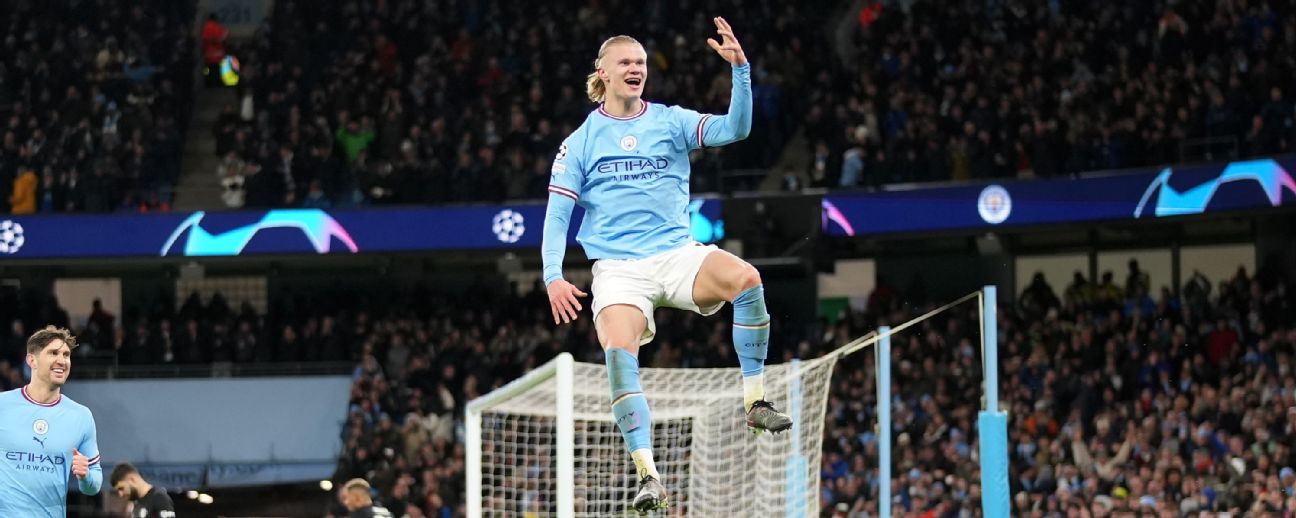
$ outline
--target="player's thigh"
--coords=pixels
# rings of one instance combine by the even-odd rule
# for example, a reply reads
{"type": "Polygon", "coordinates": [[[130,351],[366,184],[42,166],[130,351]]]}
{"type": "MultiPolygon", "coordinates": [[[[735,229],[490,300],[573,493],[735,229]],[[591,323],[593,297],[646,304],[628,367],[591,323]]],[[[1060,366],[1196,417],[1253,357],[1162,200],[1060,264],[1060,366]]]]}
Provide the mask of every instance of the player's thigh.
{"type": "Polygon", "coordinates": [[[609,347],[633,348],[637,351],[638,346],[650,342],[655,333],[655,327],[652,320],[652,312],[662,295],[660,286],[653,279],[651,264],[642,260],[596,261],[594,268],[592,311],[595,319],[595,325],[600,337],[600,343],[605,349],[609,347]],[[601,329],[605,320],[610,324],[607,335],[601,329]],[[624,306],[605,316],[604,312],[615,306],[624,306]],[[637,316],[631,313],[638,311],[637,316]],[[638,330],[638,334],[631,333],[638,330]]]}
{"type": "Polygon", "coordinates": [[[603,308],[596,317],[595,325],[600,344],[605,350],[611,347],[622,348],[637,356],[640,343],[648,326],[648,321],[642,308],[628,304],[613,304],[603,308]]]}
{"type": "Polygon", "coordinates": [[[707,308],[723,302],[731,302],[742,291],[761,284],[759,272],[751,264],[726,251],[716,248],[703,260],[694,280],[693,289],[693,301],[698,307],[707,308]]]}

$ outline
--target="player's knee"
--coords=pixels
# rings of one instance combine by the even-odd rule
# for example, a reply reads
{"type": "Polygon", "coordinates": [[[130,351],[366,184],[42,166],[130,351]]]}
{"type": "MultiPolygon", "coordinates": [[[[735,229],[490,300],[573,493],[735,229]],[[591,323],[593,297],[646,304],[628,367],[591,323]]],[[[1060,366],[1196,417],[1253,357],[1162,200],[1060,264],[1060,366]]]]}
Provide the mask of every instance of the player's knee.
{"type": "Polygon", "coordinates": [[[613,329],[605,329],[600,334],[601,344],[605,352],[610,352],[616,348],[637,357],[640,333],[636,333],[632,326],[609,326],[613,329]]]}
{"type": "Polygon", "coordinates": [[[749,264],[744,264],[744,268],[739,273],[733,291],[733,296],[737,297],[737,294],[762,284],[762,280],[759,271],[754,267],[749,264]]]}
{"type": "Polygon", "coordinates": [[[618,338],[610,340],[603,344],[603,346],[605,353],[610,353],[614,350],[619,350],[629,353],[633,356],[637,357],[637,347],[630,343],[630,340],[623,337],[618,337],[618,338]]]}

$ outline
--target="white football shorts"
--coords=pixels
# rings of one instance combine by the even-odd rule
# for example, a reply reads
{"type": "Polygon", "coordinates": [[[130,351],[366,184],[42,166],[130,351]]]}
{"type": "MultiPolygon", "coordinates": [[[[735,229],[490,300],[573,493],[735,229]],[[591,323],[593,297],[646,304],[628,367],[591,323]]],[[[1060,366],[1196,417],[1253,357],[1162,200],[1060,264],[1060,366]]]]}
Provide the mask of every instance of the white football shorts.
{"type": "Polygon", "coordinates": [[[717,246],[695,243],[641,259],[599,259],[593,264],[592,310],[596,324],[601,310],[611,305],[624,304],[639,308],[648,321],[639,345],[648,344],[655,335],[654,308],[667,307],[693,311],[704,316],[715,314],[723,307],[724,301],[702,309],[695,304],[693,296],[693,285],[705,258],[711,253],[718,250],[717,246]]]}

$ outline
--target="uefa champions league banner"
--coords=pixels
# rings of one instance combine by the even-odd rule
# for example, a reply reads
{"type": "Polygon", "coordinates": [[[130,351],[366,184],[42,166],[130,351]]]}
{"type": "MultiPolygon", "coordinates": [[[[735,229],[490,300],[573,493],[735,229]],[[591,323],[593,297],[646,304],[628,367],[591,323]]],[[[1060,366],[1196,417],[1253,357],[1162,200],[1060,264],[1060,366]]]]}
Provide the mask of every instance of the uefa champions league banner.
{"type": "MultiPolygon", "coordinates": [[[[536,248],[541,244],[545,205],[541,203],[484,206],[379,208],[343,210],[293,209],[146,214],[62,215],[0,215],[0,261],[11,259],[138,257],[207,257],[261,255],[338,254],[536,248]]],[[[1248,160],[1218,165],[1153,169],[1075,179],[1042,180],[825,195],[821,201],[821,230],[828,236],[856,236],[948,230],[988,230],[996,227],[1162,218],[1176,216],[1210,214],[1235,210],[1296,207],[1296,158],[1248,160]]],[[[695,240],[708,244],[725,238],[722,199],[692,199],[686,213],[695,240]]],[[[568,241],[572,246],[584,212],[578,207],[572,215],[568,241]]]]}
{"type": "MultiPolygon", "coordinates": [[[[0,260],[13,259],[115,257],[209,257],[259,255],[386,253],[450,250],[537,248],[541,245],[545,205],[541,203],[491,206],[379,208],[346,210],[297,209],[139,214],[0,215],[0,260]]],[[[694,199],[686,209],[695,240],[706,243],[716,242],[725,236],[720,199],[694,199]]],[[[572,246],[584,212],[578,207],[572,215],[568,241],[572,246]]]]}
{"type": "Polygon", "coordinates": [[[1179,167],[1144,170],[1121,174],[1073,179],[1024,181],[864,193],[826,195],[822,200],[821,222],[824,235],[848,237],[898,233],[966,229],[991,229],[996,227],[1120,220],[1151,220],[1165,217],[1210,214],[1236,210],[1296,207],[1296,159],[1262,159],[1204,166],[1179,167]]]}

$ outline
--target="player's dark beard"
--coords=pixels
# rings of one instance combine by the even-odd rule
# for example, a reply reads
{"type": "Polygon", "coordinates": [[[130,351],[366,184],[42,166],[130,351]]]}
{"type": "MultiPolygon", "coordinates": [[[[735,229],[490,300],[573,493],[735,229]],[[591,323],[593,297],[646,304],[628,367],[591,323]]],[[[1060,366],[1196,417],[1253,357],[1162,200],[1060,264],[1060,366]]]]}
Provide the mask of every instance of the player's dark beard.
{"type": "Polygon", "coordinates": [[[129,493],[130,501],[135,502],[139,501],[142,497],[136,488],[130,488],[129,493]]]}

